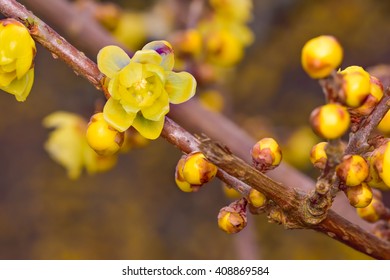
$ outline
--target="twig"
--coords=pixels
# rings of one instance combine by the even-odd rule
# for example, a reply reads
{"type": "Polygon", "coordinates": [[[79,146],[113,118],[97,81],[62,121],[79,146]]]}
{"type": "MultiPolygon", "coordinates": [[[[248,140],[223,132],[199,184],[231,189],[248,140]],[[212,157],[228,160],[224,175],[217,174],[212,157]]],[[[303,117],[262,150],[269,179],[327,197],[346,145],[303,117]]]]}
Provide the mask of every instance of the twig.
{"type": "MultiPolygon", "coordinates": [[[[381,240],[349,222],[332,211],[329,211],[329,215],[323,222],[318,225],[312,226],[310,223],[310,217],[305,216],[305,211],[302,202],[304,198],[303,194],[275,182],[265,175],[260,173],[240,159],[231,154],[231,152],[209,140],[202,142],[199,147],[199,141],[183,129],[168,118],[166,120],[162,135],[168,140],[185,152],[189,152],[195,149],[200,148],[211,161],[230,175],[233,176],[263,193],[278,204],[287,215],[288,219],[285,225],[289,228],[312,228],[328,235],[360,251],[368,254],[376,258],[390,259],[390,243],[381,240]]],[[[24,7],[13,0],[0,0],[0,9],[6,16],[18,19],[32,29],[33,35],[41,43],[53,53],[64,60],[71,67],[81,75],[86,78],[96,87],[97,83],[102,77],[102,73],[96,73],[96,65],[72,46],[44,23],[29,12],[24,7]],[[42,34],[52,36],[46,39],[42,34]],[[34,19],[33,25],[29,19],[34,19]],[[96,76],[90,74],[95,72],[96,76]]]]}
{"type": "Polygon", "coordinates": [[[390,88],[385,89],[383,98],[373,111],[367,118],[363,120],[358,129],[356,133],[351,133],[349,142],[347,148],[346,146],[345,154],[360,154],[365,152],[369,147],[368,141],[370,136],[371,136],[373,131],[377,126],[389,109],[390,107],[390,88]]]}

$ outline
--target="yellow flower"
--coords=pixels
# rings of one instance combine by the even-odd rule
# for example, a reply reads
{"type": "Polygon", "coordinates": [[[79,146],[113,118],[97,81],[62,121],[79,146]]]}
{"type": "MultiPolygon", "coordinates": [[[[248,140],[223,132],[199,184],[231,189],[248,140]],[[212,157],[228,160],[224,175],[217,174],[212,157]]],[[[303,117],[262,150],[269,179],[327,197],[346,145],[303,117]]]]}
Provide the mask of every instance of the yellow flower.
{"type": "Polygon", "coordinates": [[[210,0],[210,5],[214,8],[216,13],[220,14],[230,19],[231,20],[235,20],[243,22],[250,20],[252,16],[251,11],[252,13],[253,5],[252,0],[238,0],[240,1],[234,0],[210,0]]]}
{"type": "Polygon", "coordinates": [[[243,58],[244,52],[244,48],[252,43],[254,39],[254,36],[251,30],[243,23],[229,20],[230,19],[219,15],[215,15],[200,22],[198,28],[204,39],[204,46],[207,61],[218,66],[227,67],[235,65],[243,58]]]}
{"type": "Polygon", "coordinates": [[[36,51],[35,42],[31,37],[27,28],[19,22],[13,19],[0,20],[0,89],[14,95],[17,101],[25,101],[31,90],[34,79],[34,74],[33,61],[36,51]]]}
{"type": "Polygon", "coordinates": [[[174,59],[172,47],[167,41],[154,41],[146,45],[131,58],[120,48],[116,46],[107,46],[100,50],[97,58],[99,70],[106,75],[108,80],[108,90],[111,96],[105,105],[103,111],[105,120],[114,128],[121,132],[127,130],[131,125],[144,137],[150,139],[156,139],[160,134],[164,124],[164,117],[169,111],[169,103],[176,104],[183,103],[189,99],[195,94],[196,86],[196,81],[192,75],[186,72],[182,72],[176,73],[172,71],[174,64],[174,59]]]}
{"type": "Polygon", "coordinates": [[[106,171],[110,169],[116,164],[117,158],[116,156],[100,156],[87,144],[86,136],[87,122],[81,117],[75,114],[60,111],[48,115],[43,121],[43,125],[47,128],[54,128],[45,144],[45,149],[55,161],[66,168],[68,172],[68,176],[72,179],[77,179],[80,175],[84,166],[89,174],[94,174],[93,173],[106,171]]]}

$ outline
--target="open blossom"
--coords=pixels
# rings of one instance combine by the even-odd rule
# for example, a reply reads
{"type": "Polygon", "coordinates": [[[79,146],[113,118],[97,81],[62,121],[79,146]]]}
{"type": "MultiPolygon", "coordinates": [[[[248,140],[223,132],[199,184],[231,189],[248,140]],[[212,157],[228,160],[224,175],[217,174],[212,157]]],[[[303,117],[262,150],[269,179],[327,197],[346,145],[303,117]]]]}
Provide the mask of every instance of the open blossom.
{"type": "Polygon", "coordinates": [[[34,73],[33,62],[36,51],[35,43],[29,33],[28,29],[21,23],[13,19],[0,20],[0,89],[14,95],[18,101],[25,101],[31,90],[34,79],[34,73]]]}
{"type": "Polygon", "coordinates": [[[53,129],[45,143],[45,149],[49,154],[52,159],[64,167],[67,171],[68,177],[72,179],[77,179],[81,174],[84,167],[90,175],[99,172],[104,172],[109,170],[114,167],[117,161],[117,155],[103,156],[99,155],[87,144],[86,136],[87,122],[80,115],[62,111],[57,111],[47,116],[43,121],[43,125],[47,128],[53,129]]]}
{"type": "Polygon", "coordinates": [[[103,112],[105,120],[114,128],[121,132],[127,130],[131,125],[144,137],[150,139],[156,139],[161,133],[164,123],[164,117],[169,111],[169,103],[178,104],[186,101],[192,97],[195,93],[196,87],[196,81],[192,75],[186,72],[173,73],[174,60],[173,51],[171,45],[165,41],[154,41],[144,46],[142,50],[136,52],[131,59],[124,50],[116,46],[107,46],[100,50],[97,58],[99,70],[107,76],[108,82],[108,91],[111,96],[104,106],[103,112]]]}

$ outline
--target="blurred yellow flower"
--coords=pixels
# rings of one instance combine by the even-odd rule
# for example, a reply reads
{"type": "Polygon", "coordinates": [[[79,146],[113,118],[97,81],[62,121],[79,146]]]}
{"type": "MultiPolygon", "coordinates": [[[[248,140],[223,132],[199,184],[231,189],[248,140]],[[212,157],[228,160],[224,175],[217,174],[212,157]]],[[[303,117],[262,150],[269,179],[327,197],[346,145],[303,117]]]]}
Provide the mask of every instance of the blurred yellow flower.
{"type": "Polygon", "coordinates": [[[0,21],[0,89],[14,95],[17,101],[25,101],[31,90],[34,79],[34,74],[33,61],[36,51],[35,43],[29,33],[28,29],[21,23],[13,19],[4,19],[0,21]]]}
{"type": "Polygon", "coordinates": [[[216,13],[220,14],[225,17],[229,18],[230,20],[234,20],[244,22],[246,22],[251,19],[252,15],[251,13],[253,8],[253,5],[252,0],[238,0],[240,1],[234,0],[211,0],[209,1],[211,5],[214,9],[215,9],[216,13]]]}
{"type": "Polygon", "coordinates": [[[112,168],[117,163],[117,156],[100,156],[89,146],[86,140],[86,136],[87,122],[81,117],[75,114],[66,112],[58,111],[47,116],[43,121],[43,125],[47,128],[54,128],[44,146],[46,150],[52,158],[55,161],[61,165],[67,170],[70,179],[77,179],[81,174],[84,167],[90,175],[98,172],[103,172],[112,168]]]}
{"type": "Polygon", "coordinates": [[[165,41],[154,41],[144,46],[142,50],[136,52],[131,59],[124,50],[116,46],[107,46],[100,50],[97,58],[99,70],[106,75],[108,80],[108,90],[111,96],[105,105],[103,111],[105,120],[114,128],[121,132],[125,131],[132,126],[144,137],[150,139],[156,139],[161,133],[164,123],[164,117],[169,111],[169,103],[178,104],[186,101],[192,97],[195,93],[196,87],[196,80],[192,75],[186,72],[182,72],[176,73],[172,71],[174,64],[173,50],[170,44],[165,41]]]}

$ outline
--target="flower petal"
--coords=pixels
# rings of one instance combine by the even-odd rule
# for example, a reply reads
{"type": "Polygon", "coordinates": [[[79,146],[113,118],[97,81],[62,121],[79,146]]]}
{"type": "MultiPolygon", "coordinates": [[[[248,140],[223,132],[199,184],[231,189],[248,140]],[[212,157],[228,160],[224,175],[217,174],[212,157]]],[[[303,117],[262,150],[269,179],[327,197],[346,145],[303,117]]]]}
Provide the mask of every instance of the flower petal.
{"type": "Polygon", "coordinates": [[[9,86],[12,81],[16,78],[16,72],[10,72],[8,73],[1,73],[0,76],[0,87],[5,87],[9,86]]]}
{"type": "Polygon", "coordinates": [[[140,50],[142,51],[137,51],[131,59],[131,61],[136,62],[143,64],[152,64],[159,65],[162,61],[162,57],[154,50],[140,50]]]}
{"type": "Polygon", "coordinates": [[[126,52],[117,46],[111,45],[105,47],[100,50],[97,56],[98,67],[100,71],[108,77],[111,78],[119,71],[129,63],[130,59],[126,52]]]}
{"type": "Polygon", "coordinates": [[[15,78],[8,86],[0,86],[0,90],[1,89],[9,93],[15,95],[16,100],[20,102],[21,102],[25,101],[29,94],[31,90],[33,84],[34,78],[34,70],[32,67],[25,75],[19,79],[15,78]]]}
{"type": "Polygon", "coordinates": [[[127,88],[132,86],[133,84],[141,82],[143,77],[143,65],[139,63],[131,62],[122,69],[119,74],[119,78],[121,86],[123,86],[127,88]]]}
{"type": "Polygon", "coordinates": [[[27,50],[25,54],[21,57],[19,57],[16,61],[16,70],[17,78],[19,78],[21,77],[32,67],[33,59],[34,54],[32,50],[27,50]]]}
{"type": "Polygon", "coordinates": [[[168,72],[165,88],[168,93],[169,97],[170,103],[175,104],[183,103],[193,97],[195,93],[197,83],[195,79],[192,75],[187,72],[182,72],[178,73],[172,72],[168,72]]]}
{"type": "Polygon", "coordinates": [[[173,49],[170,43],[166,41],[152,41],[144,46],[141,50],[153,50],[157,52],[162,58],[162,60],[160,64],[165,70],[169,71],[173,69],[174,63],[174,56],[173,49]]]}
{"type": "Polygon", "coordinates": [[[146,119],[141,115],[143,114],[137,114],[137,117],[134,119],[133,126],[143,137],[153,140],[159,137],[163,128],[164,124],[165,117],[163,117],[159,120],[157,121],[153,121],[146,119]]]}
{"type": "Polygon", "coordinates": [[[159,120],[169,112],[169,101],[168,94],[164,91],[160,96],[159,98],[154,101],[153,105],[142,109],[141,111],[143,115],[146,119],[154,121],[158,121],[159,120]]]}
{"type": "Polygon", "coordinates": [[[121,132],[125,131],[126,130],[131,126],[136,115],[135,113],[127,113],[122,106],[118,101],[112,98],[110,98],[106,103],[103,110],[104,118],[109,124],[111,126],[121,132]]]}

